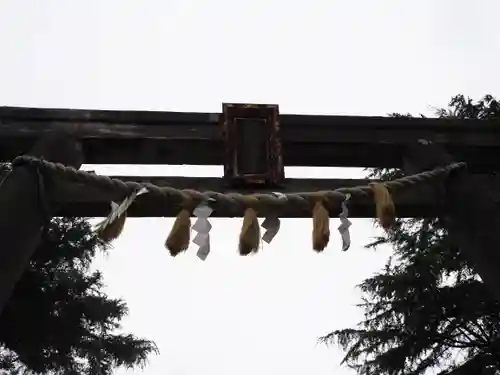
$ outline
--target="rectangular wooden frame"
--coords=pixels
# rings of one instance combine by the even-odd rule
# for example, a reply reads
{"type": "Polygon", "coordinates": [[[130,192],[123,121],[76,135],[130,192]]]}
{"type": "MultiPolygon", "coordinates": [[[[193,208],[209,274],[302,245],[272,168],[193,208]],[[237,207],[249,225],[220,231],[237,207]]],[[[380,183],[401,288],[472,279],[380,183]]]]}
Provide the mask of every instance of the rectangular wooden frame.
{"type": "MultiPolygon", "coordinates": [[[[251,186],[255,185],[266,186],[278,186],[284,181],[284,168],[282,152],[282,144],[280,132],[279,113],[279,109],[277,105],[223,103],[222,124],[224,137],[226,144],[226,158],[224,166],[224,179],[226,183],[231,186],[251,186]],[[265,172],[258,174],[243,174],[238,169],[238,159],[243,151],[238,149],[238,127],[237,122],[242,119],[258,119],[264,121],[270,128],[269,138],[266,143],[267,155],[267,167],[265,172]]],[[[255,142],[261,140],[253,139],[249,139],[248,142],[255,142]]],[[[255,133],[255,137],[259,136],[255,133]]]]}

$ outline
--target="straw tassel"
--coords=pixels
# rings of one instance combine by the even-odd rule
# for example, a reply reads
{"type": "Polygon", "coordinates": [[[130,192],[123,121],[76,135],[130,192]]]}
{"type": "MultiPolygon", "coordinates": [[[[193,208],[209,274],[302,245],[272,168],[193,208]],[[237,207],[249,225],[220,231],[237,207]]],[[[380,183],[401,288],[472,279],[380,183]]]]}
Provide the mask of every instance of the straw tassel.
{"type": "Polygon", "coordinates": [[[105,226],[100,228],[98,232],[98,237],[105,242],[110,242],[114,240],[119,237],[123,230],[126,221],[127,215],[126,211],[118,217],[116,219],[105,226]]]}
{"type": "Polygon", "coordinates": [[[245,210],[242,227],[240,235],[239,248],[240,255],[245,256],[258,251],[260,243],[260,227],[258,222],[257,213],[253,208],[250,207],[245,210]]]}
{"type": "Polygon", "coordinates": [[[384,184],[380,183],[371,183],[370,186],[373,192],[376,208],[377,217],[381,225],[385,230],[389,230],[394,226],[395,222],[395,208],[394,203],[390,194],[388,190],[384,184]]]}
{"type": "Polygon", "coordinates": [[[171,255],[175,257],[178,254],[187,250],[189,246],[190,241],[191,219],[191,212],[187,209],[182,209],[178,214],[175,221],[170,233],[165,242],[165,246],[169,251],[171,255]]]}
{"type": "Polygon", "coordinates": [[[313,215],[313,249],[318,252],[323,251],[328,244],[330,236],[329,221],[329,215],[328,210],[324,207],[322,198],[315,203],[312,213],[313,215]]]}

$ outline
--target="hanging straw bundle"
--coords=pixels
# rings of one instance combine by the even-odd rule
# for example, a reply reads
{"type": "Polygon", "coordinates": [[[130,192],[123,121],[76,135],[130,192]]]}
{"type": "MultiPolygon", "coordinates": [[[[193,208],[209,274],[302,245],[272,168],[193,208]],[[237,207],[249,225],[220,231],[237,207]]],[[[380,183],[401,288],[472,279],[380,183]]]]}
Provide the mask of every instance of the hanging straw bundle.
{"type": "Polygon", "coordinates": [[[324,200],[322,196],[321,198],[317,200],[314,206],[312,211],[313,221],[313,232],[312,236],[313,240],[313,249],[318,252],[323,251],[328,244],[330,236],[329,219],[329,212],[325,207],[323,203],[324,200]]]}
{"type": "Polygon", "coordinates": [[[187,208],[183,208],[178,214],[175,221],[170,233],[165,242],[165,246],[169,251],[172,256],[175,256],[182,252],[186,251],[188,249],[190,241],[191,221],[191,212],[187,208]]]}
{"type": "Polygon", "coordinates": [[[120,236],[123,230],[126,221],[127,215],[126,211],[106,225],[99,228],[98,231],[98,237],[105,242],[110,242],[114,240],[120,236]]]}
{"type": "Polygon", "coordinates": [[[389,230],[394,226],[395,222],[395,208],[394,203],[390,194],[386,186],[382,183],[371,183],[370,186],[373,192],[376,206],[376,211],[377,217],[381,225],[385,230],[389,230]]]}
{"type": "MultiPolygon", "coordinates": [[[[244,213],[243,222],[240,235],[239,242],[239,254],[245,256],[257,252],[259,248],[260,244],[260,228],[259,224],[256,210],[252,207],[248,207],[244,213]]],[[[249,198],[249,206],[256,206],[259,202],[257,198],[249,198]]]]}

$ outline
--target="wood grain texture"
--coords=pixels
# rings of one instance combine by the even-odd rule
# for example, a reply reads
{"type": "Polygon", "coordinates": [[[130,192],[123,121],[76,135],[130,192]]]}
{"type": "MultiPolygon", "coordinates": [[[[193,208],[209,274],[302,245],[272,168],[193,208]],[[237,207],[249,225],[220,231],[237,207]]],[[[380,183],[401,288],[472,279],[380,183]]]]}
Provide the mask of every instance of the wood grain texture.
{"type": "MultiPolygon", "coordinates": [[[[218,113],[198,113],[135,111],[115,111],[0,107],[0,161],[9,160],[29,150],[39,136],[51,130],[60,129],[70,131],[82,140],[86,163],[105,164],[164,164],[223,165],[225,160],[224,140],[218,113]],[[145,139],[156,152],[150,152],[142,146],[145,139]]],[[[477,172],[500,170],[500,121],[465,120],[347,116],[292,115],[281,114],[280,121],[285,166],[397,167],[401,167],[405,146],[421,138],[428,139],[444,146],[456,160],[467,162],[470,170],[477,172]]]]}

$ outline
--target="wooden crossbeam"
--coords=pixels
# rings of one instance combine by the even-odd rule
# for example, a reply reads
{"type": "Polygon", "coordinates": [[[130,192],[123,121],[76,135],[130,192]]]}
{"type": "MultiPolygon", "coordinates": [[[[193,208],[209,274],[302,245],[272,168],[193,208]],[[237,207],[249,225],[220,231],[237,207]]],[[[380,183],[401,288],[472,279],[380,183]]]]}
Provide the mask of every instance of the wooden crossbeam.
{"type": "MultiPolygon", "coordinates": [[[[0,107],[0,161],[7,161],[27,151],[43,133],[56,129],[69,129],[82,139],[86,164],[165,164],[220,165],[224,163],[224,145],[218,113],[192,113],[137,111],[117,111],[0,107]]],[[[400,167],[405,145],[423,137],[445,146],[457,161],[467,161],[470,170],[477,172],[500,170],[500,121],[464,120],[346,116],[280,115],[285,165],[290,166],[396,167],[400,167]]]]}
{"type": "MultiPolygon", "coordinates": [[[[54,196],[64,205],[58,215],[65,216],[98,217],[108,216],[111,200],[119,201],[125,197],[87,186],[75,184],[56,184],[56,189],[54,196]]],[[[435,217],[445,213],[445,208],[439,204],[443,200],[436,195],[436,188],[431,184],[424,184],[410,188],[406,188],[394,195],[398,217],[435,217]]],[[[221,178],[160,177],[117,177],[124,181],[150,182],[160,186],[168,186],[180,189],[194,189],[202,191],[210,191],[228,192],[232,190],[224,188],[221,178]]],[[[342,187],[350,187],[368,184],[374,180],[350,179],[286,179],[282,193],[304,191],[330,190],[342,187]]],[[[167,201],[163,204],[156,199],[151,199],[146,195],[138,197],[128,211],[128,217],[171,217],[176,215],[180,209],[174,203],[167,201]]],[[[368,198],[356,198],[349,203],[350,217],[361,218],[375,217],[375,207],[372,200],[368,198]]],[[[500,206],[500,195],[496,186],[500,186],[500,181],[497,177],[473,176],[477,181],[488,185],[490,190],[495,192],[496,201],[500,206]]],[[[277,213],[283,218],[300,217],[308,218],[312,216],[308,210],[294,209],[277,213]]],[[[213,217],[239,217],[243,215],[243,209],[231,210],[217,207],[213,217]]],[[[332,217],[339,214],[339,205],[329,208],[332,217]]],[[[238,190],[241,194],[246,191],[238,190]]]]}

